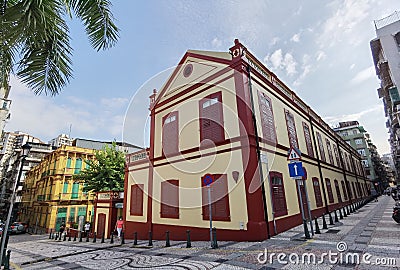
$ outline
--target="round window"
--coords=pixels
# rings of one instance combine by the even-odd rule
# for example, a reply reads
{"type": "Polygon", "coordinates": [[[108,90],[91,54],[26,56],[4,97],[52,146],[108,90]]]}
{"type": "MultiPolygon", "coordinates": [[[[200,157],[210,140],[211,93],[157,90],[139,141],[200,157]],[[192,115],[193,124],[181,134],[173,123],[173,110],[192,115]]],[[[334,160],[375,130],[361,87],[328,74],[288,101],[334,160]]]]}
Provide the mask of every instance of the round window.
{"type": "Polygon", "coordinates": [[[191,74],[193,70],[193,65],[191,64],[187,64],[184,69],[183,73],[184,77],[189,77],[191,74]]]}

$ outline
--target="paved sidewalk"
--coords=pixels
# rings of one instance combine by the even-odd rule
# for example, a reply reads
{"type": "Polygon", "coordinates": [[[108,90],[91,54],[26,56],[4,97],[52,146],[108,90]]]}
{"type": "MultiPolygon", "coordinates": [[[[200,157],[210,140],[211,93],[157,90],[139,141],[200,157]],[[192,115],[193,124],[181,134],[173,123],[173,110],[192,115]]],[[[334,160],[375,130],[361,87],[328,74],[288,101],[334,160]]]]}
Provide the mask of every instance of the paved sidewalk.
{"type": "Polygon", "coordinates": [[[132,240],[127,240],[125,245],[107,243],[101,244],[99,240],[95,243],[89,242],[57,241],[39,236],[37,241],[10,243],[12,267],[18,269],[164,269],[292,269],[400,269],[400,224],[395,223],[391,217],[394,200],[388,196],[381,196],[378,202],[371,202],[367,205],[325,229],[322,229],[322,219],[318,219],[321,234],[315,234],[311,240],[304,240],[303,226],[297,227],[262,242],[218,242],[219,249],[210,249],[210,242],[192,242],[192,248],[186,248],[186,242],[179,242],[171,241],[171,247],[165,247],[165,241],[153,241],[153,247],[147,247],[148,241],[139,241],[137,246],[133,246],[132,240]],[[309,258],[311,252],[315,257],[317,263],[323,258],[322,263],[310,264],[294,264],[290,262],[309,258]],[[331,257],[339,261],[330,263],[328,253],[337,253],[331,257]],[[380,266],[377,262],[392,263],[392,266],[380,266]],[[361,260],[360,264],[353,263],[357,257],[361,260]],[[370,263],[362,262],[363,255],[370,263]],[[279,252],[287,256],[280,254],[281,263],[277,259],[279,252]],[[394,257],[395,265],[390,259],[394,257]],[[338,254],[338,248],[343,252],[338,254]]]}

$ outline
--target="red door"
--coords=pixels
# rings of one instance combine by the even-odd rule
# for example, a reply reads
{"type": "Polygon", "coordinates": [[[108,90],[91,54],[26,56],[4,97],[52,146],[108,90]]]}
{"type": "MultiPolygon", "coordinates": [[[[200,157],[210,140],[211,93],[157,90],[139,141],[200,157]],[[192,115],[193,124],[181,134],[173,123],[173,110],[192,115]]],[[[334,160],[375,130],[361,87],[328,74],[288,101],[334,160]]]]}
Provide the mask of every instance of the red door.
{"type": "Polygon", "coordinates": [[[98,213],[97,222],[97,235],[102,235],[105,230],[106,215],[101,213],[99,215],[98,213]]]}

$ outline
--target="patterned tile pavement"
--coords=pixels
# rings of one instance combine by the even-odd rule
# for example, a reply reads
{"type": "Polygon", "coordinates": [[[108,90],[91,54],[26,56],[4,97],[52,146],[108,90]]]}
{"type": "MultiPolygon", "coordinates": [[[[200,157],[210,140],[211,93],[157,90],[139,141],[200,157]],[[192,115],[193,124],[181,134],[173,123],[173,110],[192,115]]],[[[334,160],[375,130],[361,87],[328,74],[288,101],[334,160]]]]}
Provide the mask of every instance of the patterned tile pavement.
{"type": "MultiPolygon", "coordinates": [[[[371,202],[333,225],[329,225],[327,229],[322,229],[322,217],[317,220],[322,234],[316,234],[309,240],[304,239],[303,226],[299,226],[262,242],[218,242],[219,249],[210,249],[210,242],[192,242],[192,248],[186,248],[186,242],[171,241],[171,247],[165,247],[165,241],[153,241],[153,246],[149,248],[147,241],[139,241],[138,246],[133,246],[131,240],[127,240],[125,245],[104,243],[61,241],[56,241],[45,238],[33,241],[10,243],[12,268],[17,269],[183,269],[225,269],[229,270],[262,269],[371,269],[400,269],[400,224],[396,224],[391,218],[391,214],[394,203],[391,197],[385,196],[379,198],[379,202],[371,202]],[[358,265],[352,261],[359,257],[362,261],[363,255],[370,263],[362,262],[358,265]],[[314,260],[318,263],[306,264],[297,263],[303,259],[314,260]],[[376,264],[378,262],[392,265],[383,266],[376,264]],[[338,248],[343,248],[340,254],[338,248]],[[330,262],[328,254],[332,255],[330,262]]],[[[328,225],[330,219],[325,217],[328,225]]]]}

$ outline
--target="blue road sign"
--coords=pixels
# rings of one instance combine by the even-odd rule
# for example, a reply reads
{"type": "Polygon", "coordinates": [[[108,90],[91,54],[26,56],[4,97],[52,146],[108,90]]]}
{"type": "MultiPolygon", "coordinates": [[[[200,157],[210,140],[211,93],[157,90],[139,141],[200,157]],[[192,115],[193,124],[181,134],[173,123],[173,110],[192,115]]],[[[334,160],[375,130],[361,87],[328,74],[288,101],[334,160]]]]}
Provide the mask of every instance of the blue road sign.
{"type": "Polygon", "coordinates": [[[209,174],[208,174],[204,176],[203,181],[204,185],[207,186],[211,185],[213,182],[213,176],[209,174]]]}
{"type": "Polygon", "coordinates": [[[290,177],[296,178],[294,177],[300,177],[304,176],[304,171],[302,166],[302,162],[291,162],[293,163],[289,163],[288,165],[290,177]]]}

